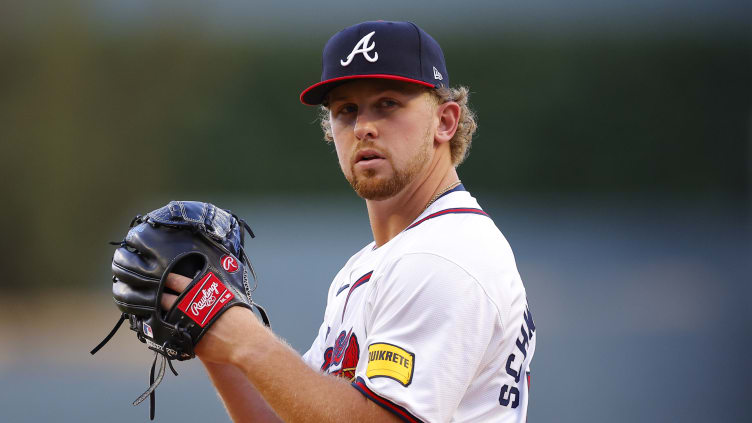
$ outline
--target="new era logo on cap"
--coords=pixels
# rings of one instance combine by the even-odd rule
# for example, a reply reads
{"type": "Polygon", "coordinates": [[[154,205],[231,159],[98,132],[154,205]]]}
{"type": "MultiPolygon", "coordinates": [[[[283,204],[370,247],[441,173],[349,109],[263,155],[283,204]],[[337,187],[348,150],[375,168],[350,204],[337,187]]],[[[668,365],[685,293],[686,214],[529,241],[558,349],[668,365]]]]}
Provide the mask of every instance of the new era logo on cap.
{"type": "Polygon", "coordinates": [[[344,29],[333,36],[325,45],[322,58],[322,70],[321,81],[310,86],[301,93],[300,99],[305,104],[312,105],[321,104],[330,90],[352,79],[373,78],[398,80],[436,88],[449,86],[449,79],[442,50],[434,39],[416,25],[410,22],[371,21],[358,24],[344,29]]]}

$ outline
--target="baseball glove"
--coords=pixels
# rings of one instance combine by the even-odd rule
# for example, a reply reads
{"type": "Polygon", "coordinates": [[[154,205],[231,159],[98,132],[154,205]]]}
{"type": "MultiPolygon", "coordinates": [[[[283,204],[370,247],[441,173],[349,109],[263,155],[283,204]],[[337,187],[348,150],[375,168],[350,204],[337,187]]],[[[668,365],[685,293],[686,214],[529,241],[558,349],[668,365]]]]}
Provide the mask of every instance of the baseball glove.
{"type": "Polygon", "coordinates": [[[112,262],[113,297],[122,314],[117,324],[101,343],[90,352],[94,354],[108,342],[126,319],[140,341],[155,352],[150,374],[150,387],[132,403],[136,406],[150,396],[150,419],[154,419],[155,389],[165,376],[165,361],[177,376],[171,360],[187,360],[195,357],[194,348],[214,322],[230,307],[239,306],[258,310],[264,323],[270,326],[266,312],[252,300],[248,274],[257,279],[244,247],[245,232],[255,236],[246,222],[230,212],[208,203],[189,201],[172,201],[167,205],[142,216],[136,216],[131,222],[130,229],[123,241],[111,243],[119,246],[114,254],[112,262]],[[193,279],[168,311],[159,304],[162,295],[165,291],[177,295],[165,286],[168,273],[176,273],[193,279]],[[155,378],[155,367],[160,356],[161,362],[155,378]]]}

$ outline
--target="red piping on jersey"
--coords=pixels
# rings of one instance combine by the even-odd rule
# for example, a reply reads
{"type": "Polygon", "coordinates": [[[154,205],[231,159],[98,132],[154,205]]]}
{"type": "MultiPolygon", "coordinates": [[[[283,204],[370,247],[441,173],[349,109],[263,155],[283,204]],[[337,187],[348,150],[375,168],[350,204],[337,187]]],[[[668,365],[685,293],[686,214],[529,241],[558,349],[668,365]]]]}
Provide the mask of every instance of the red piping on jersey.
{"type": "Polygon", "coordinates": [[[527,378],[528,392],[530,391],[531,381],[531,373],[529,372],[527,372],[527,378]]]}
{"type": "Polygon", "coordinates": [[[360,376],[351,384],[365,396],[383,408],[393,413],[402,420],[409,423],[422,423],[422,421],[413,415],[405,408],[395,404],[371,391],[366,385],[364,381],[360,376]]]}
{"type": "Polygon", "coordinates": [[[476,214],[485,216],[491,218],[487,213],[480,209],[474,208],[452,208],[443,210],[433,213],[414,223],[407,227],[406,230],[411,229],[424,222],[427,220],[447,214],[476,214]]]}
{"type": "Polygon", "coordinates": [[[369,281],[373,271],[370,271],[362,276],[355,282],[352,285],[349,290],[343,309],[342,316],[343,321],[345,312],[350,296],[354,289],[360,286],[369,281]]]}

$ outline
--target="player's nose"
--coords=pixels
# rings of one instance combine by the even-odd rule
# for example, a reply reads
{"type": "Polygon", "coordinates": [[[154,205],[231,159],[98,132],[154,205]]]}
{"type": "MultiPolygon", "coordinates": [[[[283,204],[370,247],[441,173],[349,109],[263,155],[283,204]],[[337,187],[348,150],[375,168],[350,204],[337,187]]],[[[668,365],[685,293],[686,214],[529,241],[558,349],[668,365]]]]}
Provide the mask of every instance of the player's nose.
{"type": "Polygon", "coordinates": [[[373,139],[378,137],[378,131],[375,124],[374,120],[366,113],[360,112],[357,117],[354,128],[354,134],[358,140],[363,140],[369,138],[373,139]]]}

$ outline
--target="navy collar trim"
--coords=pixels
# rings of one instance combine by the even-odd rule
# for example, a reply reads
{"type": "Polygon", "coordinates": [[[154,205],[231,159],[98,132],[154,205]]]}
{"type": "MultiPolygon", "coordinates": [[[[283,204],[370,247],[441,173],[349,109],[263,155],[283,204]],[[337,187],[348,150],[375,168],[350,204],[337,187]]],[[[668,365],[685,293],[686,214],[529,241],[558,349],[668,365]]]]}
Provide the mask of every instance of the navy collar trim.
{"type": "Polygon", "coordinates": [[[450,190],[449,190],[442,194],[434,200],[434,202],[443,197],[453,192],[460,191],[466,191],[466,190],[463,184],[461,182],[459,185],[450,190]]]}
{"type": "Polygon", "coordinates": [[[417,221],[406,228],[407,231],[430,219],[448,214],[475,214],[490,217],[487,213],[480,209],[474,208],[450,208],[433,213],[417,221]]]}

